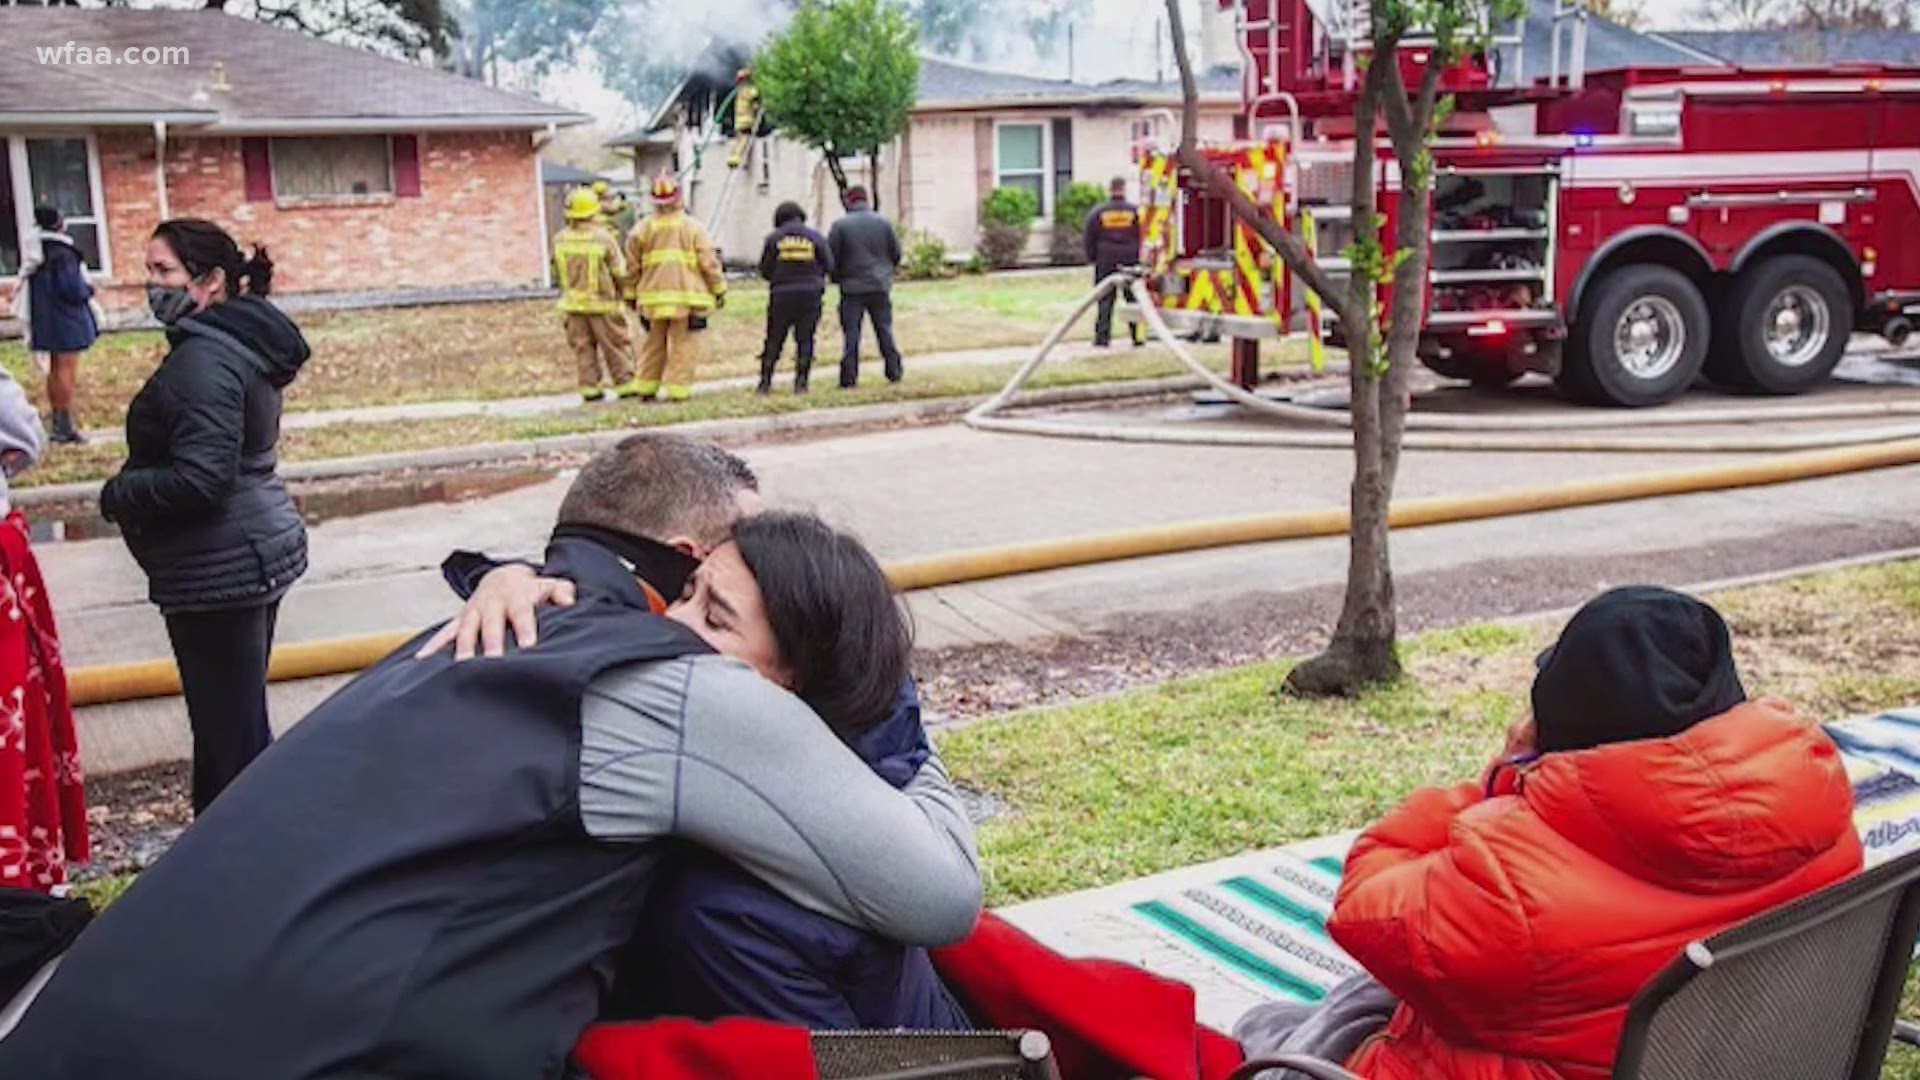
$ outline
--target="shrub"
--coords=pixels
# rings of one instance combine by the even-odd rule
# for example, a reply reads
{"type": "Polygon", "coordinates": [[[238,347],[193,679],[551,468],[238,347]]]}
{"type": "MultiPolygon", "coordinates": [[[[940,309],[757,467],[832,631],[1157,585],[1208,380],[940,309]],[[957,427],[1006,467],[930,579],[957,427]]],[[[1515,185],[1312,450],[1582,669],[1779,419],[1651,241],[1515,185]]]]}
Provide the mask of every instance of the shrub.
{"type": "Polygon", "coordinates": [[[910,280],[932,280],[948,278],[955,275],[956,271],[949,262],[947,245],[942,239],[928,231],[907,232],[903,237],[903,247],[905,251],[904,276],[910,280]]]}
{"type": "Polygon", "coordinates": [[[1039,204],[1033,193],[1024,189],[1001,187],[990,192],[982,203],[980,251],[993,268],[1008,268],[1018,265],[1026,246],[1034,219],[1038,216],[1039,204]]]}
{"type": "Polygon", "coordinates": [[[1050,249],[1051,260],[1058,265],[1079,265],[1086,261],[1082,238],[1086,219],[1106,198],[1104,189],[1098,185],[1086,182],[1074,182],[1062,191],[1057,198],[1050,249]]]}

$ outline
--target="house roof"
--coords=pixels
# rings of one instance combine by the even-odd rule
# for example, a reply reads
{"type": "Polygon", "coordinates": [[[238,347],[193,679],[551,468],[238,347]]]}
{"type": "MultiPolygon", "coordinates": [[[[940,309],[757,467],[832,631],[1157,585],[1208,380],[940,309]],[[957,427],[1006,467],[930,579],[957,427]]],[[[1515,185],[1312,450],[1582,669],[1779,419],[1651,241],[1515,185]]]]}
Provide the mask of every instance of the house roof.
{"type": "MultiPolygon", "coordinates": [[[[1722,63],[1714,56],[1676,39],[1685,35],[1636,31],[1591,14],[1587,21],[1587,49],[1584,69],[1590,72],[1635,67],[1675,67],[1722,63]]],[[[1526,17],[1524,40],[1524,76],[1529,82],[1546,77],[1551,70],[1556,0],[1532,0],[1526,17]]],[[[1569,24],[1562,29],[1562,73],[1566,72],[1573,28],[1569,24]]],[[[1508,62],[1513,63],[1509,49],[1508,62]]]]}
{"type": "Polygon", "coordinates": [[[604,178],[592,172],[546,158],[540,158],[540,167],[541,181],[543,185],[555,185],[559,184],[578,185],[590,184],[604,178]]]}
{"type": "Polygon", "coordinates": [[[146,124],[154,120],[205,125],[226,133],[341,130],[534,128],[584,122],[589,118],[524,95],[500,90],[438,70],[323,41],[296,32],[216,11],[100,9],[0,5],[0,123],[146,124]],[[127,48],[186,48],[187,64],[89,64],[42,61],[40,49],[60,49],[70,42],[122,56],[127,48]],[[229,89],[215,89],[217,63],[229,89]]]}
{"type": "Polygon", "coordinates": [[[1803,30],[1760,30],[1752,31],[1670,31],[1666,36],[1735,65],[1758,67],[1874,63],[1893,65],[1920,65],[1920,32],[1888,30],[1819,31],[1803,30]]]}
{"type": "MultiPolygon", "coordinates": [[[[1125,79],[1093,83],[1010,73],[935,57],[921,57],[917,110],[1047,104],[1092,106],[1133,104],[1144,102],[1177,102],[1181,94],[1178,79],[1164,81],[1125,79]]],[[[1198,74],[1198,87],[1203,97],[1222,97],[1238,101],[1242,80],[1237,68],[1215,68],[1198,74]]]]}

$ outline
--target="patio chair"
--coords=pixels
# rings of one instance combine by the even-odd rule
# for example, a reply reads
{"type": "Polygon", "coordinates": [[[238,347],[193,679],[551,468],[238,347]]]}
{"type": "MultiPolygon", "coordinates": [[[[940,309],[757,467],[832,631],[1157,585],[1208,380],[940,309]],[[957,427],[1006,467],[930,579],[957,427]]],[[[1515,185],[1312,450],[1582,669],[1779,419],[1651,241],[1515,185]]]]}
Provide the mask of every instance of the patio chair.
{"type": "Polygon", "coordinates": [[[1048,1038],[1038,1031],[988,1031],[980,1032],[813,1032],[812,1043],[820,1080],[1059,1080],[1048,1038]]]}
{"type": "MultiPolygon", "coordinates": [[[[1739,1080],[1763,1076],[1773,1080],[1876,1080],[1892,1038],[1920,1047],[1920,1026],[1895,1019],[1920,924],[1920,851],[1761,914],[1703,941],[1694,942],[1638,992],[1630,1007],[1612,1075],[1615,1080],[1739,1080]]],[[[1270,1069],[1289,1068],[1314,1080],[1359,1080],[1340,1066],[1293,1055],[1249,1062],[1234,1074],[1234,1080],[1248,1080],[1270,1069]]]]}

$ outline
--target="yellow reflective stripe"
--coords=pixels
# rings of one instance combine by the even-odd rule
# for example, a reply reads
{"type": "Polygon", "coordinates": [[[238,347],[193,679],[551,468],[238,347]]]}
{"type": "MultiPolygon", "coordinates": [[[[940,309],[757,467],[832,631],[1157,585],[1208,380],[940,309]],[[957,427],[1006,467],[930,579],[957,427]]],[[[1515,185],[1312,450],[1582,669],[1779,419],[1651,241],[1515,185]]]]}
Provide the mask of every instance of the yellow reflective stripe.
{"type": "MultiPolygon", "coordinates": [[[[1318,293],[1309,288],[1305,298],[1308,315],[1308,329],[1311,366],[1316,373],[1325,369],[1325,350],[1322,338],[1322,301],[1318,293]]],[[[1309,257],[1317,256],[1317,229],[1315,220],[1311,212],[1302,212],[1303,241],[1309,257]]]]}
{"type": "Polygon", "coordinates": [[[643,262],[646,267],[671,264],[697,268],[699,262],[697,252],[679,249],[665,249],[646,252],[643,262]]]}
{"type": "Polygon", "coordinates": [[[643,290],[638,291],[638,298],[643,305],[654,306],[676,305],[681,306],[711,306],[714,300],[714,294],[689,290],[643,290]]]}

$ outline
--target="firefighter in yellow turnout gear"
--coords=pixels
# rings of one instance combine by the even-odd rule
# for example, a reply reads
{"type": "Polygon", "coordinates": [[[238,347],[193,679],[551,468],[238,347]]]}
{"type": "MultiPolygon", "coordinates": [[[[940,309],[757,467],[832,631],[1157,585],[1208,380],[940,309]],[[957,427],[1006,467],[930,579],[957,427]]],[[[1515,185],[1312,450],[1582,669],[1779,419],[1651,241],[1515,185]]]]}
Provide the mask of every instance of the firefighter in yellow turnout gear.
{"type": "Polygon", "coordinates": [[[637,308],[646,331],[636,389],[642,397],[651,397],[661,391],[668,400],[685,400],[691,395],[699,347],[691,331],[703,326],[708,313],[725,305],[726,284],[715,248],[704,226],[685,212],[676,180],[664,175],[653,183],[654,214],[637,224],[626,242],[625,254],[635,273],[628,301],[637,308]]]}
{"type": "Polygon", "coordinates": [[[744,164],[754,136],[760,124],[760,93],[752,80],[751,69],[741,69],[736,75],[736,89],[733,96],[733,124],[735,136],[728,162],[730,168],[739,168],[744,164]]]}
{"type": "Polygon", "coordinates": [[[597,222],[602,208],[592,190],[578,189],[569,194],[566,205],[568,224],[554,240],[553,257],[556,279],[562,292],[558,307],[563,316],[568,343],[575,353],[581,396],[588,401],[600,401],[608,394],[602,383],[602,371],[621,397],[632,396],[631,337],[621,303],[622,290],[629,280],[627,265],[615,236],[597,222]]]}

